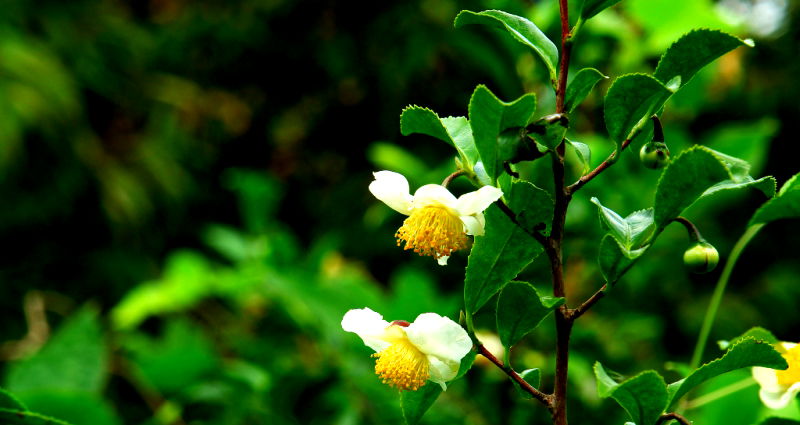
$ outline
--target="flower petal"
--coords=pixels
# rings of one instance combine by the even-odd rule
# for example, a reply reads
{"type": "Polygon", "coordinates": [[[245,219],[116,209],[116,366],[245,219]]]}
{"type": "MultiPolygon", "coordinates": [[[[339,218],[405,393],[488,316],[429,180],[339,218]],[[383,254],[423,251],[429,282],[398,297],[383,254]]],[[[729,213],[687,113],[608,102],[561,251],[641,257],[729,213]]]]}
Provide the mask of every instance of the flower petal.
{"type": "Polygon", "coordinates": [[[447,389],[446,383],[454,379],[457,375],[460,366],[460,362],[445,362],[434,356],[428,356],[428,359],[430,366],[429,370],[430,374],[429,380],[440,385],[443,391],[447,389]]]}
{"type": "Polygon", "coordinates": [[[455,210],[457,201],[456,197],[443,186],[435,184],[429,184],[421,187],[416,191],[413,197],[413,208],[418,208],[433,204],[434,205],[442,205],[455,210]]]}
{"type": "Polygon", "coordinates": [[[784,389],[778,382],[776,370],[763,367],[752,367],[752,373],[753,377],[760,386],[762,390],[769,392],[782,392],[784,389]]]}
{"type": "Polygon", "coordinates": [[[794,383],[792,386],[785,390],[777,392],[767,391],[762,387],[759,393],[759,397],[766,406],[771,409],[781,409],[787,406],[796,396],[799,391],[800,393],[800,383],[794,383]]]}
{"type": "Polygon", "coordinates": [[[472,349],[472,342],[465,330],[459,325],[447,317],[443,317],[435,313],[423,313],[405,329],[409,341],[413,344],[423,353],[429,356],[433,356],[445,363],[453,363],[460,364],[461,359],[472,349]]]}
{"type": "Polygon", "coordinates": [[[484,233],[484,222],[483,214],[479,214],[472,216],[459,216],[464,225],[467,234],[469,235],[482,236],[484,233]]]}
{"type": "Polygon", "coordinates": [[[378,352],[392,344],[384,339],[389,322],[383,319],[382,315],[368,308],[349,310],[344,316],[341,323],[342,328],[346,331],[356,333],[363,341],[367,346],[378,352]]]}
{"type": "Polygon", "coordinates": [[[408,216],[412,207],[412,197],[410,193],[409,184],[406,178],[402,175],[398,173],[390,171],[381,171],[373,173],[375,179],[369,186],[370,192],[378,199],[394,210],[408,216]]]}
{"type": "Polygon", "coordinates": [[[477,190],[464,194],[458,198],[456,206],[459,215],[466,216],[473,215],[482,212],[503,195],[503,192],[498,188],[491,186],[484,186],[477,190]]]}

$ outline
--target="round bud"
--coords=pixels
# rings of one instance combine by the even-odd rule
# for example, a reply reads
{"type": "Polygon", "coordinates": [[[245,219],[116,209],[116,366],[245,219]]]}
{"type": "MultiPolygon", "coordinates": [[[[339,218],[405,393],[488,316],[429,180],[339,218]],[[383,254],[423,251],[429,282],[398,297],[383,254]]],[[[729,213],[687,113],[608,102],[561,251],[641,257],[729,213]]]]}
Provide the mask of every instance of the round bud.
{"type": "Polygon", "coordinates": [[[713,270],[719,262],[719,255],[716,249],[712,245],[705,242],[697,242],[684,252],[683,258],[684,264],[691,272],[700,274],[707,273],[713,270]]]}
{"type": "Polygon", "coordinates": [[[669,161],[669,151],[665,143],[661,142],[650,142],[643,145],[640,151],[640,159],[643,165],[648,168],[655,169],[663,168],[669,161]]]}

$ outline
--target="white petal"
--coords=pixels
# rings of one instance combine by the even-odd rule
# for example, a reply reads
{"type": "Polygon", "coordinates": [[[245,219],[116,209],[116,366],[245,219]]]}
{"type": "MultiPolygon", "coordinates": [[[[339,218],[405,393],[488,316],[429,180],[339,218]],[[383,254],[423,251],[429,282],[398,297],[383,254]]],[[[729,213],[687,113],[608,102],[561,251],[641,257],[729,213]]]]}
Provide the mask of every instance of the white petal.
{"type": "Polygon", "coordinates": [[[457,200],[454,195],[441,185],[433,184],[429,184],[421,187],[414,193],[413,200],[413,208],[418,208],[433,204],[445,206],[454,210],[456,206],[457,200]]]}
{"type": "Polygon", "coordinates": [[[461,359],[472,349],[472,342],[464,329],[449,318],[440,316],[435,313],[423,313],[405,329],[409,341],[423,353],[429,356],[433,356],[446,363],[460,363],[461,359]]]}
{"type": "Polygon", "coordinates": [[[429,380],[440,385],[442,390],[446,390],[446,383],[454,379],[458,372],[460,366],[460,362],[445,362],[434,356],[428,356],[428,359],[430,366],[429,370],[430,374],[429,380]]]}
{"type": "Polygon", "coordinates": [[[775,409],[780,409],[786,407],[795,397],[800,390],[800,383],[796,383],[784,391],[776,392],[766,391],[763,387],[759,392],[760,399],[768,408],[775,409]]]}
{"type": "Polygon", "coordinates": [[[378,199],[396,211],[409,216],[412,206],[412,197],[410,193],[409,184],[406,178],[398,173],[390,171],[380,171],[373,173],[375,179],[369,186],[370,192],[378,199]]]}
{"type": "Polygon", "coordinates": [[[348,311],[344,316],[341,323],[342,328],[346,331],[356,333],[363,341],[367,346],[378,352],[388,347],[391,344],[383,339],[385,331],[389,324],[379,313],[375,312],[368,308],[354,309],[348,311]]]}
{"type": "Polygon", "coordinates": [[[449,256],[442,256],[437,259],[437,263],[442,266],[448,265],[447,264],[447,262],[449,258],[449,256]]]}
{"type": "Polygon", "coordinates": [[[474,216],[461,216],[460,218],[464,225],[467,234],[470,235],[482,236],[484,233],[483,214],[479,214],[474,216]]]}
{"type": "Polygon", "coordinates": [[[484,186],[477,190],[460,196],[457,201],[456,208],[459,214],[466,216],[473,215],[482,212],[490,206],[494,202],[498,200],[503,194],[500,189],[492,186],[484,186]]]}
{"type": "Polygon", "coordinates": [[[787,352],[797,346],[797,344],[796,343],[788,342],[779,342],[778,344],[783,350],[783,352],[787,352]]]}
{"type": "Polygon", "coordinates": [[[772,393],[781,392],[785,389],[778,383],[776,370],[763,367],[752,367],[752,373],[753,377],[757,382],[763,391],[772,393]]]}

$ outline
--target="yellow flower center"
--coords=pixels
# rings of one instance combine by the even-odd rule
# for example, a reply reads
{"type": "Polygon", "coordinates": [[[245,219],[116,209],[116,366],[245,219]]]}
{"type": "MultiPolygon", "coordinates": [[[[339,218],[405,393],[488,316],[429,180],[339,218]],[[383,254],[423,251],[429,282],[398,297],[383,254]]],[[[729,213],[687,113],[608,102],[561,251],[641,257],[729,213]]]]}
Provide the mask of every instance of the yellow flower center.
{"type": "Polygon", "coordinates": [[[399,326],[393,325],[388,328],[386,333],[397,336],[392,338],[392,345],[381,351],[372,355],[377,358],[375,368],[376,374],[381,378],[382,382],[400,390],[410,390],[415,391],[424,385],[430,376],[428,360],[425,355],[406,338],[405,333],[399,326]]]}
{"type": "Polygon", "coordinates": [[[437,259],[444,256],[449,256],[454,251],[466,248],[469,242],[465,232],[463,224],[460,218],[448,208],[438,205],[431,205],[420,208],[414,209],[411,214],[396,233],[398,247],[405,241],[404,250],[412,249],[420,255],[433,257],[437,259]]]}
{"type": "Polygon", "coordinates": [[[786,360],[789,366],[787,370],[777,370],[776,373],[779,385],[786,387],[788,387],[800,381],[800,344],[784,352],[782,355],[786,360]]]}

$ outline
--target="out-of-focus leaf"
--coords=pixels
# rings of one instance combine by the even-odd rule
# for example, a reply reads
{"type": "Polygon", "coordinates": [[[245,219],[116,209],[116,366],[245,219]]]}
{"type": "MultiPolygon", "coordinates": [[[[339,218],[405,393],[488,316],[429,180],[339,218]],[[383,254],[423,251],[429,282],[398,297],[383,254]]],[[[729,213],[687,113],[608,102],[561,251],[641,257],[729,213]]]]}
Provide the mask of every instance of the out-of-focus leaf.
{"type": "Polygon", "coordinates": [[[598,206],[599,214],[603,227],[609,230],[611,235],[625,248],[630,250],[644,240],[645,240],[652,230],[653,224],[653,209],[650,208],[633,212],[624,219],[614,211],[602,205],[596,197],[592,197],[591,202],[598,206]]]}
{"type": "Polygon", "coordinates": [[[795,420],[786,418],[772,417],[767,419],[760,423],[760,425],[796,425],[800,424],[800,421],[795,420]]]}
{"type": "Polygon", "coordinates": [[[684,379],[673,383],[668,386],[669,394],[669,405],[673,404],[694,387],[717,376],[730,371],[742,368],[757,366],[783,370],[788,367],[787,362],[773,346],[765,341],[748,338],[735,344],[721,357],[703,365],[684,379]]]}
{"type": "Polygon", "coordinates": [[[657,372],[650,370],[641,373],[620,383],[615,382],[606,372],[601,364],[597,362],[594,367],[595,375],[597,379],[597,387],[598,395],[602,398],[610,397],[617,401],[628,413],[634,422],[641,425],[653,425],[666,407],[668,395],[665,381],[657,372]]]}
{"type": "Polygon", "coordinates": [[[0,408],[5,409],[25,411],[28,410],[23,403],[10,393],[0,388],[0,408]]]}
{"type": "Polygon", "coordinates": [[[508,348],[514,345],[537,326],[540,322],[556,308],[564,303],[564,298],[540,295],[533,286],[526,282],[509,282],[499,294],[497,304],[497,329],[501,342],[508,348]]]}
{"type": "Polygon", "coordinates": [[[429,172],[429,168],[427,164],[411,152],[397,145],[386,142],[376,142],[370,146],[367,152],[367,156],[371,163],[375,165],[377,169],[390,170],[400,173],[407,177],[422,176],[429,172]]]}
{"type": "Polygon", "coordinates": [[[479,157],[472,135],[472,130],[466,117],[453,117],[441,118],[432,110],[417,106],[409,106],[402,111],[400,121],[401,134],[408,135],[416,133],[429,135],[445,142],[456,148],[461,159],[472,166],[478,161],[479,157]]]}
{"type": "Polygon", "coordinates": [[[781,188],[776,197],[768,201],[758,209],[750,220],[749,225],[753,225],[761,223],[767,223],[780,219],[800,217],[800,174],[796,174],[785,183],[781,188]]]}
{"type": "Polygon", "coordinates": [[[78,425],[82,424],[101,425],[122,425],[121,420],[110,404],[99,395],[82,392],[42,391],[29,393],[26,397],[30,410],[78,425]]]}
{"type": "MultiPolygon", "coordinates": [[[[423,386],[415,391],[402,391],[400,397],[400,404],[406,424],[411,425],[417,424],[443,391],[439,385],[429,381],[423,386]]],[[[471,367],[477,354],[471,350],[461,361],[459,372],[454,380],[461,378],[471,367]]]]}
{"type": "Polygon", "coordinates": [[[581,8],[580,15],[582,20],[587,20],[593,17],[602,11],[614,5],[621,0],[584,0],[581,8]]]}
{"type": "Polygon", "coordinates": [[[613,141],[618,145],[630,137],[634,131],[641,128],[653,114],[658,111],[673,93],[669,88],[651,76],[643,74],[628,74],[617,78],[609,89],[604,101],[604,118],[607,130],[613,141]]]}
{"type": "Polygon", "coordinates": [[[602,80],[609,78],[596,69],[592,68],[584,68],[579,71],[568,85],[566,91],[564,102],[564,108],[567,113],[572,112],[588,95],[597,83],[602,80]]]}
{"type": "Polygon", "coordinates": [[[558,48],[534,23],[525,18],[497,10],[488,10],[480,12],[475,12],[464,10],[457,15],[454,24],[456,28],[472,24],[480,24],[505,29],[515,40],[532,49],[543,60],[549,71],[551,82],[557,81],[556,69],[558,65],[558,48]]]}
{"type": "Polygon", "coordinates": [[[4,425],[71,425],[68,423],[57,419],[42,415],[37,413],[0,408],[0,422],[4,425]]]}
{"type": "MultiPolygon", "coordinates": [[[[538,389],[540,385],[541,375],[541,371],[537,368],[533,368],[531,369],[527,369],[519,373],[520,378],[521,377],[529,384],[534,388],[538,389]]],[[[524,398],[528,399],[532,399],[533,397],[531,394],[524,390],[522,388],[517,382],[512,379],[510,379],[519,394],[524,398]]]]}
{"type": "Polygon", "coordinates": [[[683,36],[668,49],[661,58],[654,73],[655,78],[665,84],[674,78],[680,76],[682,85],[686,85],[699,70],[717,58],[741,45],[750,45],[736,37],[718,30],[698,29],[683,36]]]}

